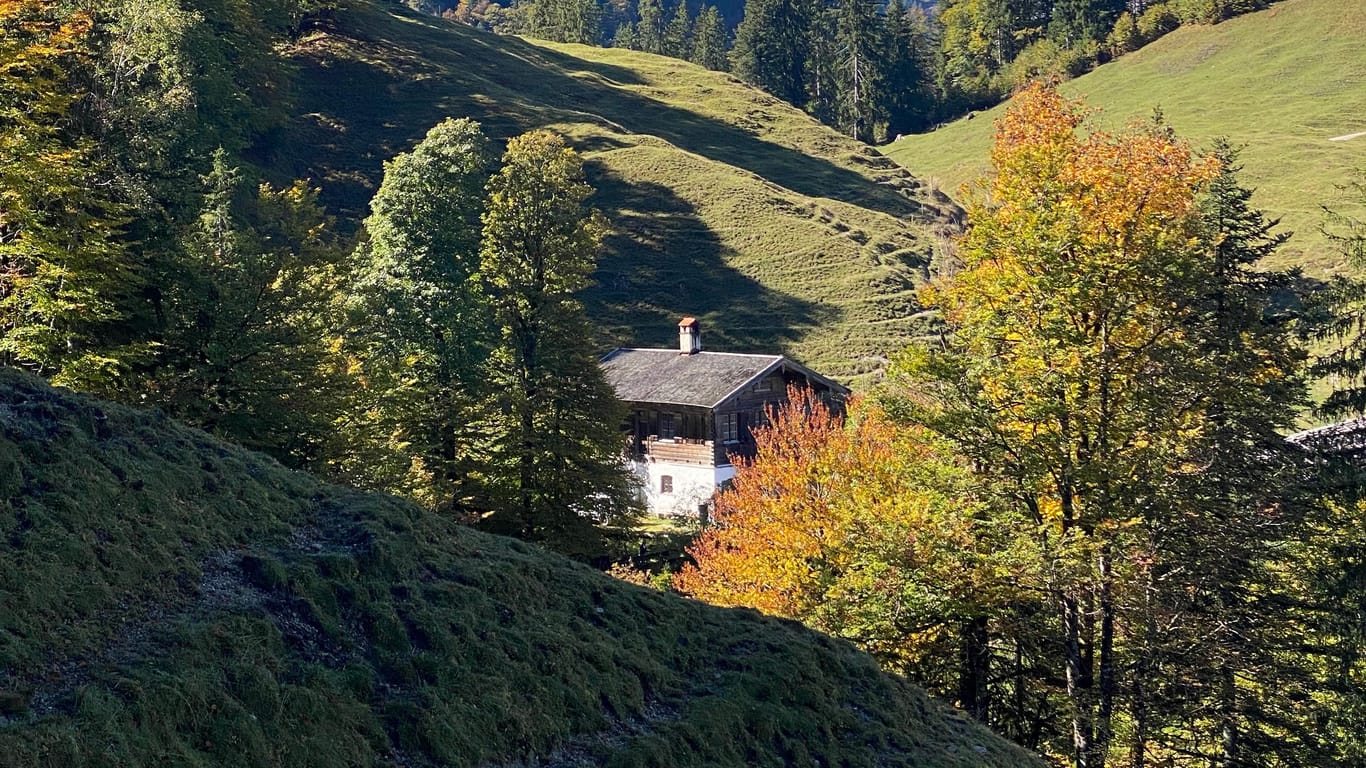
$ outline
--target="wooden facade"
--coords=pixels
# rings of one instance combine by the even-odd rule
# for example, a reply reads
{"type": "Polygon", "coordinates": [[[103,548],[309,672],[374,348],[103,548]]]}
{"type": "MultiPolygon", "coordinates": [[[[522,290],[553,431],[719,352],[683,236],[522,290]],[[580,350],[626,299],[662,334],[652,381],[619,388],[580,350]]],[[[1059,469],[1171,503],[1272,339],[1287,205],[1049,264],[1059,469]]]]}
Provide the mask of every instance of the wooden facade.
{"type": "Polygon", "coordinates": [[[694,406],[645,403],[631,403],[630,421],[626,428],[629,442],[628,451],[634,460],[645,460],[648,456],[655,460],[702,465],[721,465],[733,463],[732,458],[751,459],[755,454],[754,430],[767,423],[772,410],[787,402],[789,386],[816,386],[832,407],[839,409],[843,402],[842,396],[798,373],[778,370],[741,388],[721,403],[711,409],[694,406]]]}

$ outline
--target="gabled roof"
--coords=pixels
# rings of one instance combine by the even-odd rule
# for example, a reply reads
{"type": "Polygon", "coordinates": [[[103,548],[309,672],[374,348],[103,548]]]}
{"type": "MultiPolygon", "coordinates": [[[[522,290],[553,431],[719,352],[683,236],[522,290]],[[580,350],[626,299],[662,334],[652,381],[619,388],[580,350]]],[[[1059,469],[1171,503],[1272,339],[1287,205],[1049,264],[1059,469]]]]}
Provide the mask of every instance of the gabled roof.
{"type": "Polygon", "coordinates": [[[795,370],[839,392],[847,392],[846,388],[781,355],[766,355],[708,352],[681,354],[678,350],[625,348],[615,350],[602,358],[601,363],[607,379],[621,400],[713,408],[747,385],[780,368],[795,370]]]}

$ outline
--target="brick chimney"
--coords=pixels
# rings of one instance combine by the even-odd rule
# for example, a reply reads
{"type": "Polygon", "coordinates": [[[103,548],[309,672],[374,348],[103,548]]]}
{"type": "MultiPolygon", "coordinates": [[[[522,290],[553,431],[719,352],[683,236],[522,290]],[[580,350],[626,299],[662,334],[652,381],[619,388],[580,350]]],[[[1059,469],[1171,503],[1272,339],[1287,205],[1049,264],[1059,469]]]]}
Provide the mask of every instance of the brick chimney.
{"type": "Polygon", "coordinates": [[[696,354],[702,350],[700,322],[694,317],[686,316],[679,321],[679,346],[680,354],[696,354]]]}

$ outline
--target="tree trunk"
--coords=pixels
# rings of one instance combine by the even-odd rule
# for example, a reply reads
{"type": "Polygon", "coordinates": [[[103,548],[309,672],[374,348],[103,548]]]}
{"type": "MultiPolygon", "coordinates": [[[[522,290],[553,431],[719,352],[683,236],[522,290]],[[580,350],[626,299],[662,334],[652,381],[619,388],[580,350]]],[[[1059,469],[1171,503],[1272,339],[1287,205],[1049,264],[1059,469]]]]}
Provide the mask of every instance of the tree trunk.
{"type": "Polygon", "coordinates": [[[963,629],[961,668],[959,682],[959,699],[964,710],[981,722],[986,722],[990,711],[989,695],[987,686],[990,660],[988,622],[985,617],[976,617],[965,622],[963,629]]]}
{"type": "Polygon", "coordinates": [[[1117,684],[1114,654],[1114,639],[1115,609],[1113,597],[1113,576],[1110,547],[1105,545],[1099,555],[1101,628],[1099,670],[1099,698],[1092,765],[1097,767],[1105,764],[1112,737],[1112,723],[1117,684]]]}

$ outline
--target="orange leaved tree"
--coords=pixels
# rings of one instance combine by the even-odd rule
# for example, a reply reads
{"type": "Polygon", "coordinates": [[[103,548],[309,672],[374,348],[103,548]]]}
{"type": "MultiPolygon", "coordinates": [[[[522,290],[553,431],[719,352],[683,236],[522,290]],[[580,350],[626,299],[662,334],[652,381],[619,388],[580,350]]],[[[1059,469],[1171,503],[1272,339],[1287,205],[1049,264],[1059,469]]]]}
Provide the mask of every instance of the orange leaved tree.
{"type": "Polygon", "coordinates": [[[847,420],[833,413],[807,390],[792,389],[789,402],[771,413],[768,425],[756,431],[757,457],[738,466],[733,487],[719,495],[714,521],[688,551],[693,560],[673,581],[677,590],[719,605],[746,606],[794,619],[852,641],[891,668],[906,673],[980,717],[985,714],[985,620],[995,607],[1019,601],[1024,581],[1012,574],[1029,573],[1029,556],[984,524],[988,504],[971,494],[967,469],[925,430],[905,429],[892,424],[874,403],[861,399],[850,403],[847,420]],[[1001,566],[1013,556],[1014,567],[1001,566]]]}

